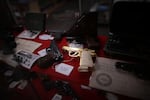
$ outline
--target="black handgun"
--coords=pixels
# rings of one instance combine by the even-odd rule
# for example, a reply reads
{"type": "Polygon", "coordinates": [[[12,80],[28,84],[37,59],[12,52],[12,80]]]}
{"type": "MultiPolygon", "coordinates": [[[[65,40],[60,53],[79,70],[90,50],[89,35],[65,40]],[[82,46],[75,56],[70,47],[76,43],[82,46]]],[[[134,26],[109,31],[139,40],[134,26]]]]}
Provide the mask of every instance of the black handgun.
{"type": "Polygon", "coordinates": [[[47,54],[52,54],[53,56],[54,61],[61,61],[63,59],[63,55],[60,51],[55,42],[55,40],[52,40],[50,45],[51,46],[46,49],[47,54]]]}
{"type": "Polygon", "coordinates": [[[54,40],[52,40],[50,46],[51,47],[46,48],[46,50],[47,54],[39,59],[38,59],[37,63],[40,68],[47,68],[51,66],[55,63],[58,63],[62,61],[63,57],[62,53],[59,51],[59,49],[56,44],[54,40]]]}

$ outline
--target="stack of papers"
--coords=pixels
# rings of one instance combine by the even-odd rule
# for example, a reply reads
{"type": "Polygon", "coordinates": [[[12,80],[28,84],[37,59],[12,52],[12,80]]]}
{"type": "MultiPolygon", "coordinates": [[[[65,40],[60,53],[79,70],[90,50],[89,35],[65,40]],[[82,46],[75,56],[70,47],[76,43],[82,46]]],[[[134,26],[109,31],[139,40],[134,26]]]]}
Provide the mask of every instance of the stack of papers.
{"type": "Polygon", "coordinates": [[[34,50],[35,50],[43,44],[29,40],[22,39],[16,38],[17,47],[16,48],[16,52],[22,50],[30,52],[34,52],[34,50]]]}
{"type": "Polygon", "coordinates": [[[39,31],[35,31],[25,30],[21,32],[18,36],[18,38],[23,38],[30,39],[34,39],[38,36],[40,32],[39,31]]]}

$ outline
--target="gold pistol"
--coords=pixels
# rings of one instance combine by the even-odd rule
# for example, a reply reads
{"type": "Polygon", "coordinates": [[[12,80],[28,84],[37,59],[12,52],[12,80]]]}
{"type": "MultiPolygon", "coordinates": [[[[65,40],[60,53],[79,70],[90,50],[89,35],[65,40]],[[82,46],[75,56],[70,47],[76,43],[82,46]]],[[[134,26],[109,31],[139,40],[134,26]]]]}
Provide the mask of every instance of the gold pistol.
{"type": "Polygon", "coordinates": [[[74,57],[80,57],[80,65],[79,63],[80,67],[79,65],[78,70],[80,72],[87,72],[93,68],[94,64],[92,58],[92,56],[96,56],[95,50],[93,50],[85,48],[86,49],[72,47],[64,46],[62,48],[63,50],[67,50],[69,55],[69,56],[74,57]]]}

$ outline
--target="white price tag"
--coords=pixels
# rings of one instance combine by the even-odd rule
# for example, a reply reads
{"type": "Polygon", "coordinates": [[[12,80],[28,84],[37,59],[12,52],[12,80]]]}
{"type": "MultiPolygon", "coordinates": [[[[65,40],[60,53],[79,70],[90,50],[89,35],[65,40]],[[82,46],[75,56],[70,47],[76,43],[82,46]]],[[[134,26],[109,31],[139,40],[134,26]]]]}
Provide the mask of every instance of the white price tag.
{"type": "Polygon", "coordinates": [[[63,63],[61,63],[55,66],[55,71],[59,73],[63,74],[67,76],[69,76],[72,70],[73,70],[73,66],[63,63]]]}

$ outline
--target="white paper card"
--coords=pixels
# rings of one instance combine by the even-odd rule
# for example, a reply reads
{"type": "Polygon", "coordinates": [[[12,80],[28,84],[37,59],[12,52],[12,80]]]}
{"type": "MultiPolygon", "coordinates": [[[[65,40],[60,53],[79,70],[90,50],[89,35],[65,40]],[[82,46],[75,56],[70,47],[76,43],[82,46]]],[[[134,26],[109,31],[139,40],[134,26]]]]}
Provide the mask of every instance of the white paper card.
{"type": "Polygon", "coordinates": [[[38,54],[42,57],[46,55],[47,54],[46,49],[41,49],[43,50],[38,51],[38,54]]]}
{"type": "Polygon", "coordinates": [[[67,76],[69,76],[72,70],[73,70],[73,66],[63,63],[61,63],[55,66],[55,71],[59,73],[63,74],[67,76]]]}

